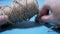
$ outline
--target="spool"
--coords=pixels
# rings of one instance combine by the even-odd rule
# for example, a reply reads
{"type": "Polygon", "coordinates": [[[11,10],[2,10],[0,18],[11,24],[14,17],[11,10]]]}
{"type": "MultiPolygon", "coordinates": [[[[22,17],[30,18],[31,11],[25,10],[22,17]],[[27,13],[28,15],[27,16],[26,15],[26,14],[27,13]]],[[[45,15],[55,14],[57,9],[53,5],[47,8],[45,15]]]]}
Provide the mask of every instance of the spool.
{"type": "Polygon", "coordinates": [[[7,21],[12,24],[17,24],[17,22],[27,21],[27,18],[29,21],[30,18],[37,14],[38,14],[38,5],[37,0],[13,0],[13,1],[10,5],[6,6],[4,6],[0,12],[0,15],[3,15],[1,14],[6,15],[8,16],[8,20],[7,21]]]}

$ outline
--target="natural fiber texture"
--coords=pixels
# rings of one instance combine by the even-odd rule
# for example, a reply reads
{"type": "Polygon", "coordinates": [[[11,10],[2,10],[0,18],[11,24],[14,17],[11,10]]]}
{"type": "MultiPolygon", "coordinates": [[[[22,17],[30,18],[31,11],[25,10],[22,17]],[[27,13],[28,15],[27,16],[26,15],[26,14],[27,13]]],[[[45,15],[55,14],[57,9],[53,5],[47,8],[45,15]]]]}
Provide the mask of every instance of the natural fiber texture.
{"type": "Polygon", "coordinates": [[[38,13],[38,8],[37,1],[35,0],[13,0],[13,1],[10,5],[6,6],[5,5],[2,9],[1,7],[2,10],[0,10],[0,15],[3,15],[1,14],[6,15],[8,16],[8,20],[7,21],[13,24],[17,24],[17,22],[27,21],[25,20],[29,19],[28,20],[36,14],[38,13]]]}

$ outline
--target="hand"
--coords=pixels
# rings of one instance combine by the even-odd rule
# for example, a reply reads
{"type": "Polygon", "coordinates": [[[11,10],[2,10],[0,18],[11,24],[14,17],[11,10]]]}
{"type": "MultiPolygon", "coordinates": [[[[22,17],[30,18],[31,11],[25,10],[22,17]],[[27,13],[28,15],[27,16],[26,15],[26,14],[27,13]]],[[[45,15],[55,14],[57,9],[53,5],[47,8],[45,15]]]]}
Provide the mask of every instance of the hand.
{"type": "Polygon", "coordinates": [[[36,21],[40,21],[41,20],[45,21],[49,20],[50,21],[51,20],[55,22],[58,24],[60,24],[60,23],[57,23],[60,19],[60,0],[45,0],[45,2],[42,7],[42,8],[39,9],[39,15],[37,15],[41,17],[37,17],[40,19],[36,19],[36,21]],[[49,13],[49,11],[50,9],[51,11],[50,12],[52,13],[49,13]],[[52,15],[52,16],[51,17],[51,15],[52,15]]]}

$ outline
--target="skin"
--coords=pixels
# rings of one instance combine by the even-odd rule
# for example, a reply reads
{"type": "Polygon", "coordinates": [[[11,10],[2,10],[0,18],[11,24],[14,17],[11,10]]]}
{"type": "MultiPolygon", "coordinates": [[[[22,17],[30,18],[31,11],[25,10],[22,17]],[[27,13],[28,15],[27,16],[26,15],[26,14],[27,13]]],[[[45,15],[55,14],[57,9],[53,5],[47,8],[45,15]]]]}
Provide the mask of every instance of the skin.
{"type": "Polygon", "coordinates": [[[5,14],[5,16],[3,15],[1,15],[0,18],[0,26],[6,23],[8,18],[5,14]]]}
{"type": "MultiPolygon", "coordinates": [[[[38,9],[40,10],[38,15],[37,16],[35,21],[38,22],[42,21],[46,22],[50,23],[48,22],[53,22],[54,25],[57,26],[59,25],[60,26],[60,0],[45,0],[45,2],[42,7],[43,8],[38,9]],[[49,15],[49,10],[51,10],[51,13],[49,15]]],[[[59,28],[60,28],[60,27],[59,27],[59,28]]]]}

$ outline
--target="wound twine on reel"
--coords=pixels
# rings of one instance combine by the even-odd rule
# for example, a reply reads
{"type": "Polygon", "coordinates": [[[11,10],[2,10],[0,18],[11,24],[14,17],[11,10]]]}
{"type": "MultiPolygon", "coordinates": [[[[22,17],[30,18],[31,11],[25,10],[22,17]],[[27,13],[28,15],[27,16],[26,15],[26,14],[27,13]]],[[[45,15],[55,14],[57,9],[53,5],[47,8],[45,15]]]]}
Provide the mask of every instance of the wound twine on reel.
{"type": "Polygon", "coordinates": [[[19,22],[26,21],[27,21],[27,18],[29,21],[30,18],[37,14],[38,14],[38,7],[37,0],[13,0],[13,4],[12,2],[11,5],[5,6],[3,8],[1,12],[0,10],[0,15],[3,14],[3,15],[7,15],[8,16],[8,20],[7,21],[12,24],[17,24],[18,20],[19,22]]]}

